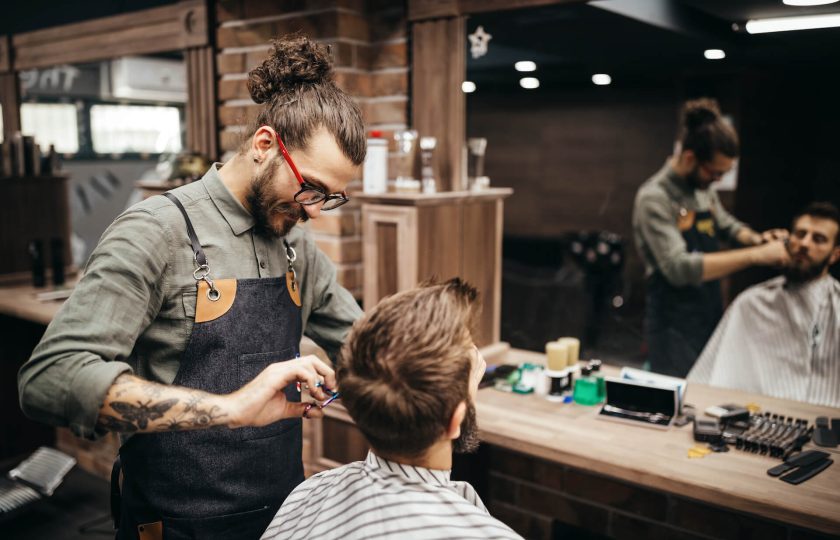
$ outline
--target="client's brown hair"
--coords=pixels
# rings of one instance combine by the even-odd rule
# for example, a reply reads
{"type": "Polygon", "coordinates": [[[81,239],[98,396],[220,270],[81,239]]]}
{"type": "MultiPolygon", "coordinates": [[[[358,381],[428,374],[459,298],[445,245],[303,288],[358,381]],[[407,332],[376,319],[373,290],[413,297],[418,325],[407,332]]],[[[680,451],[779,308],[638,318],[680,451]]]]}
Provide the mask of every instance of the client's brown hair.
{"type": "Polygon", "coordinates": [[[457,278],[441,284],[429,283],[384,299],[356,322],[339,355],[337,377],[344,405],[373,448],[381,453],[409,457],[420,455],[442,436],[455,409],[460,402],[469,400],[468,387],[473,355],[471,331],[477,312],[477,292],[473,287],[457,278]]]}

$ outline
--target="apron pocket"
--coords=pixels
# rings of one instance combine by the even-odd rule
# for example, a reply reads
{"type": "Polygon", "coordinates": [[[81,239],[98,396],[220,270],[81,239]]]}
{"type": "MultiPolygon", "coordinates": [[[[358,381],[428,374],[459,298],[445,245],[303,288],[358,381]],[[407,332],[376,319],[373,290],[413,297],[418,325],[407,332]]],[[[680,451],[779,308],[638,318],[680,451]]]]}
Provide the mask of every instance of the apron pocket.
{"type": "MultiPolygon", "coordinates": [[[[289,348],[276,352],[249,354],[241,355],[239,363],[239,387],[246,385],[271,364],[293,359],[295,355],[295,348],[289,348]]],[[[293,418],[279,421],[263,427],[245,427],[237,430],[242,441],[261,439],[277,436],[301,424],[301,418],[293,418]]],[[[284,392],[287,400],[291,402],[301,402],[301,397],[294,382],[285,387],[284,392]]]]}
{"type": "Polygon", "coordinates": [[[276,508],[265,507],[239,513],[203,518],[163,518],[163,539],[168,540],[205,539],[243,540],[247,539],[251,540],[261,537],[276,513],[276,508]]]}

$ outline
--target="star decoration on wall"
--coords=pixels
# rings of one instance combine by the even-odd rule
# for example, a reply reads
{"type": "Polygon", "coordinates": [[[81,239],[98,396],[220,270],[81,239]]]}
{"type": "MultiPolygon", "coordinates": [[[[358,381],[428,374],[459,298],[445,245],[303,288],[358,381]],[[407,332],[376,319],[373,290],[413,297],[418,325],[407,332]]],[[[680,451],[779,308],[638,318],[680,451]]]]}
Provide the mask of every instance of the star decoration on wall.
{"type": "Polygon", "coordinates": [[[478,26],[474,33],[467,35],[471,45],[471,54],[473,59],[476,59],[487,54],[489,40],[492,39],[492,35],[485,32],[482,26],[478,26]]]}

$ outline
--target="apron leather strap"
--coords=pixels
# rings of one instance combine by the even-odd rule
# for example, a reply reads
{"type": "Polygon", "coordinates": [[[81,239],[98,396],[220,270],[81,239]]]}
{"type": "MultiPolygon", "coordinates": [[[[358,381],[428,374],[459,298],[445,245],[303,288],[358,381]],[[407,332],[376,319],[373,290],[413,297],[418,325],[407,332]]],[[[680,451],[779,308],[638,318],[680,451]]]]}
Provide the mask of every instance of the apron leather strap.
{"type": "Polygon", "coordinates": [[[204,252],[198,239],[192,224],[184,207],[180,201],[170,192],[163,193],[163,195],[173,202],[178,208],[184,217],[190,242],[194,253],[196,262],[202,266],[207,265],[207,260],[204,252]]]}

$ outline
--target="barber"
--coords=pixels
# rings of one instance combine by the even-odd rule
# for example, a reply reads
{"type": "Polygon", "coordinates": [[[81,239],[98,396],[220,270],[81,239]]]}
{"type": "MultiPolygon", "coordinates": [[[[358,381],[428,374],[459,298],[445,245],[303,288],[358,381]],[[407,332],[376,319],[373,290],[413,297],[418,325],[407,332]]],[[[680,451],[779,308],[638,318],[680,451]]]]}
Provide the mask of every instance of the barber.
{"type": "Polygon", "coordinates": [[[684,103],[675,152],[663,168],[640,186],[635,201],[633,215],[634,238],[645,265],[647,290],[645,325],[651,371],[681,377],[687,374],[714,330],[722,314],[720,278],[754,265],[776,266],[786,264],[789,258],[784,243],[788,231],[776,229],[759,234],[735,218],[724,209],[716,193],[710,186],[731,170],[740,149],[735,129],[721,116],[716,100],[704,98],[684,103]],[[722,239],[740,247],[721,251],[722,239]]]}
{"type": "Polygon", "coordinates": [[[222,166],[213,165],[201,180],[135,205],[114,221],[91,256],[85,274],[18,375],[23,412],[34,419],[69,428],[78,436],[93,439],[111,431],[124,435],[120,455],[122,473],[118,539],[191,538],[258,539],[287,495],[304,479],[301,454],[303,416],[320,416],[319,408],[302,402],[298,387],[303,382],[317,401],[328,397],[322,386],[335,387],[333,370],[315,357],[299,357],[301,335],[309,335],[332,356],[361,312],[353,297],[335,282],[336,269],[298,224],[347,202],[345,189],[364,160],[366,145],[359,107],[334,84],[328,49],[301,36],[276,41],[268,59],[249,73],[248,86],[253,100],[262,106],[238,153],[222,166]]]}

